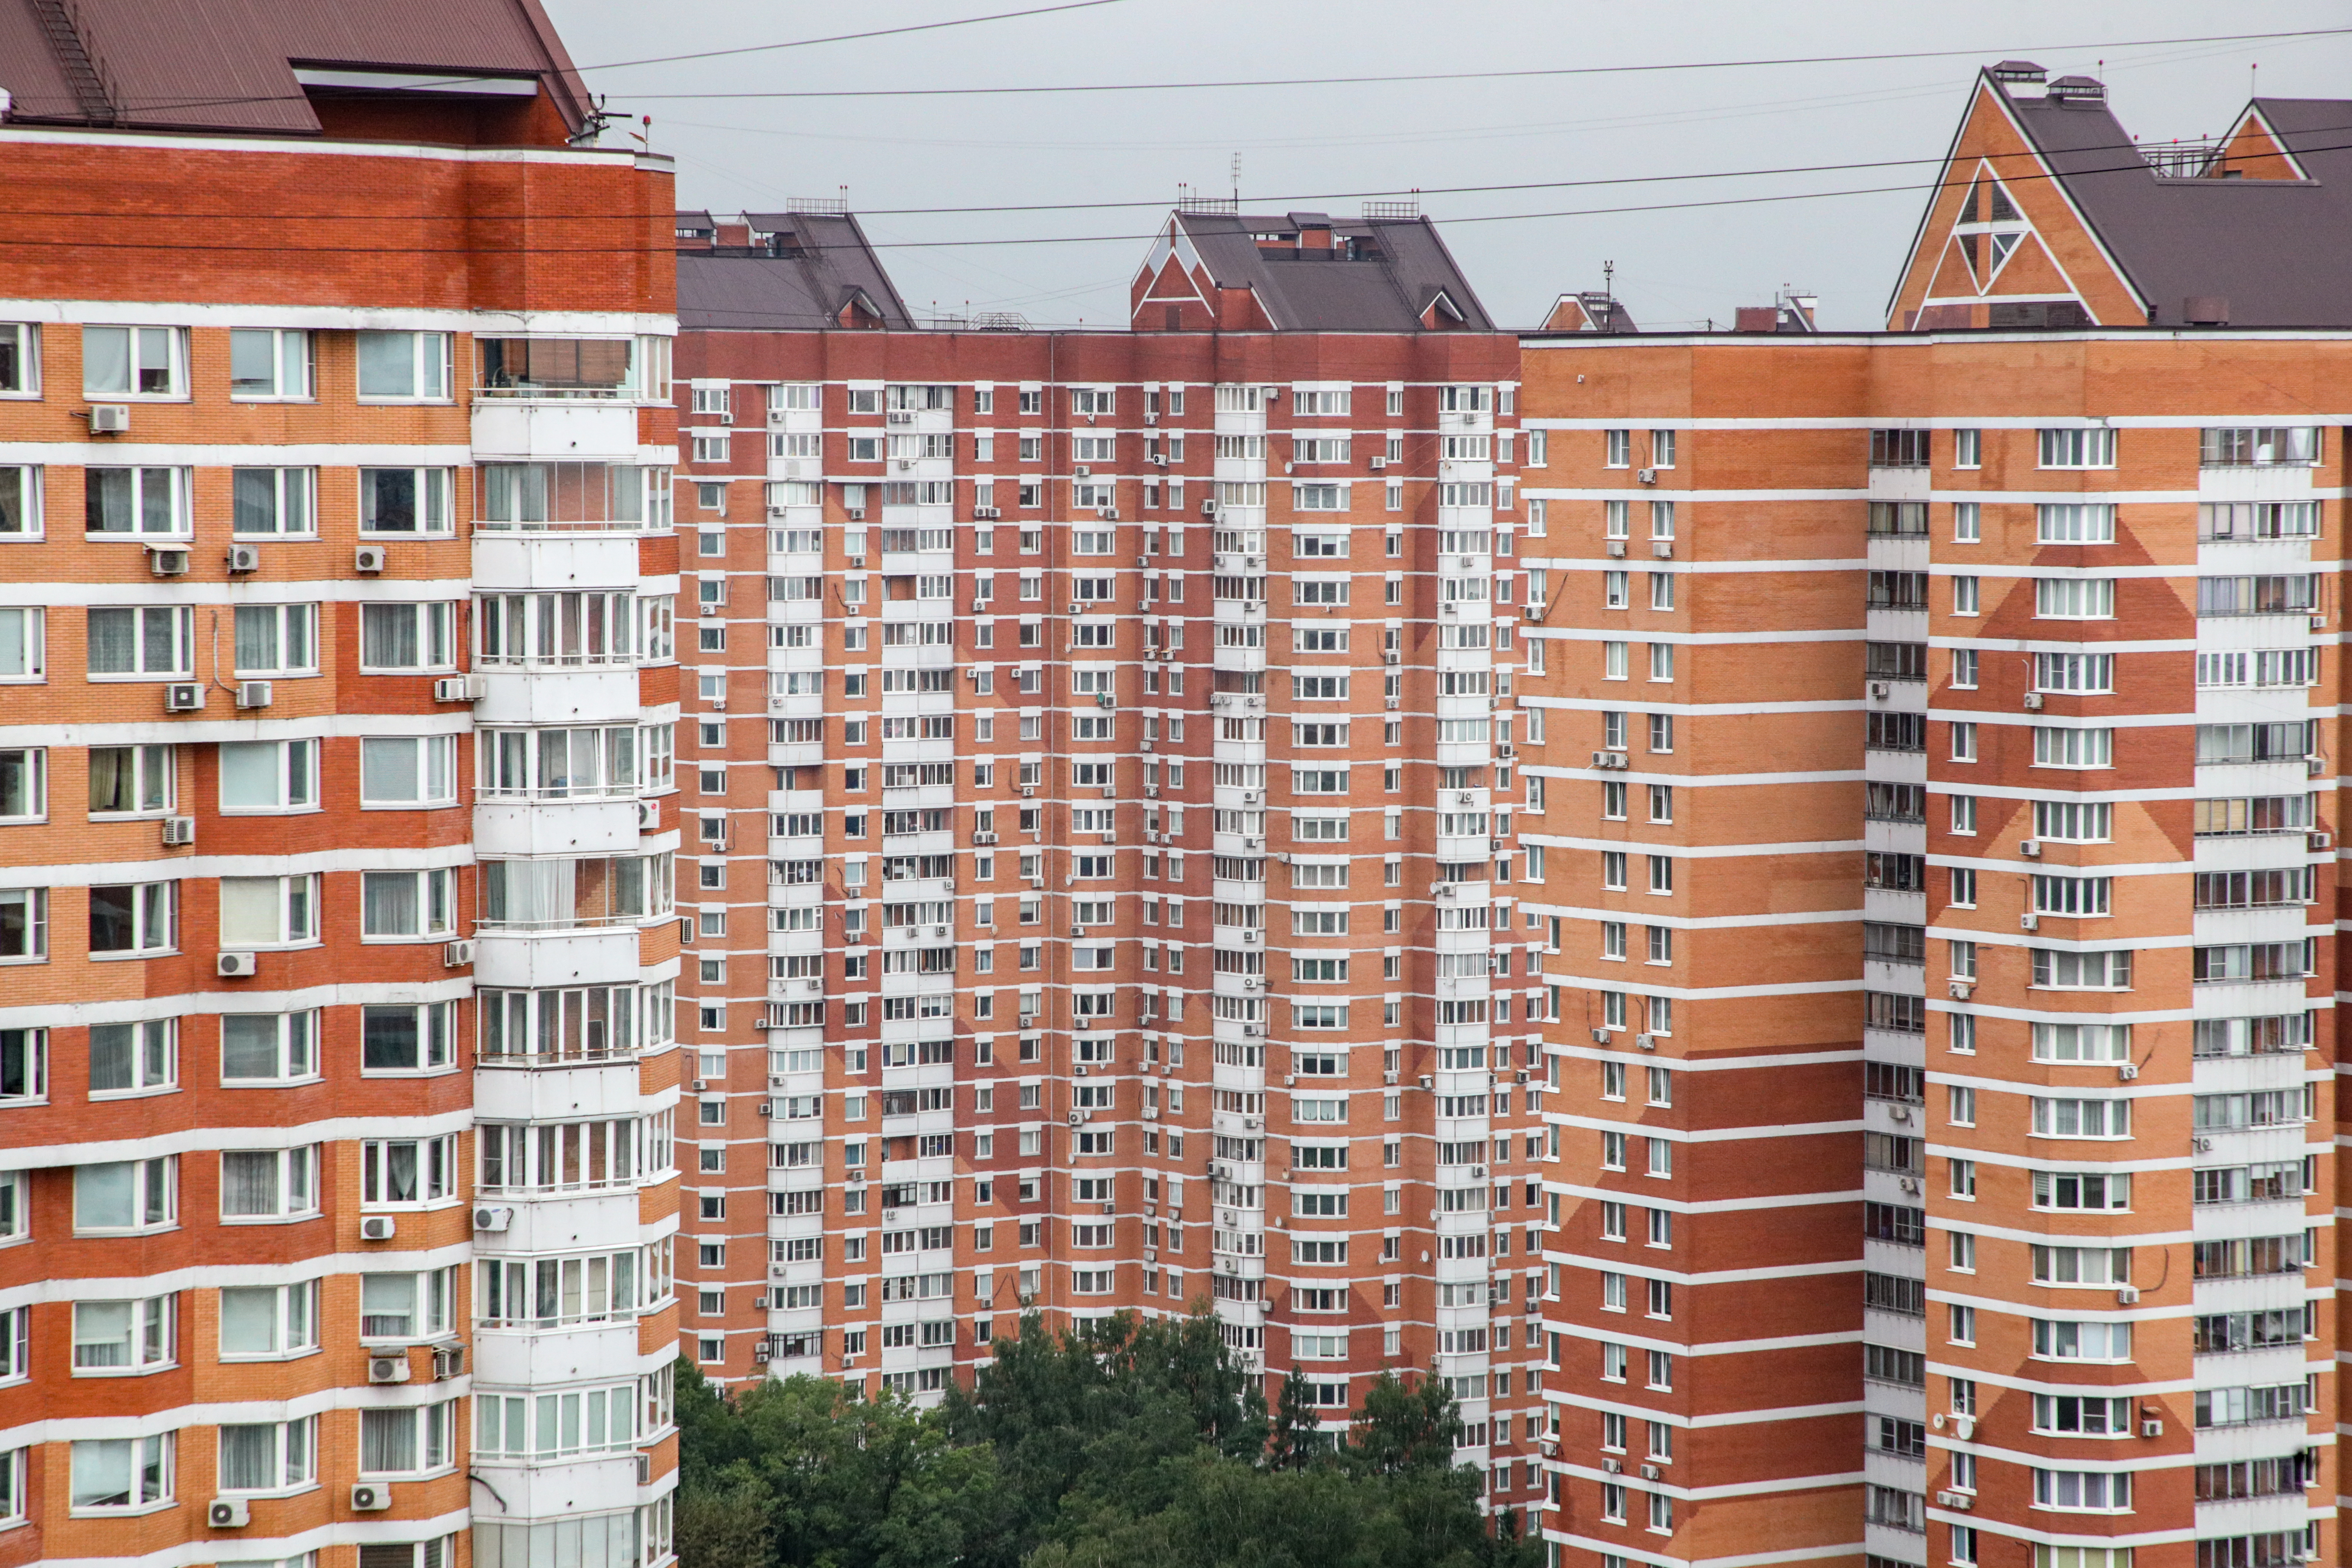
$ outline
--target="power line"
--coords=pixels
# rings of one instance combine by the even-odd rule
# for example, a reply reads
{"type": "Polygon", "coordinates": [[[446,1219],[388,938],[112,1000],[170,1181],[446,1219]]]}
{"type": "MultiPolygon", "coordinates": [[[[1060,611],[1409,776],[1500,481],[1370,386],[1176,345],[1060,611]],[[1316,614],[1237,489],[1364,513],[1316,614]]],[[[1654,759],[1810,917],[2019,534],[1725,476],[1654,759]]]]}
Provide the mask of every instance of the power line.
{"type": "MultiPolygon", "coordinates": [[[[1299,193],[1255,198],[1253,205],[1295,211],[1289,204],[1415,196],[1495,194],[1855,172],[1945,163],[1944,154],[1933,156],[1537,182],[1523,182],[1439,187],[1379,188],[1299,193]]],[[[498,212],[389,214],[380,209],[360,212],[256,212],[249,209],[123,211],[0,207],[0,221],[11,217],[181,219],[192,221],[249,220],[294,222],[443,223],[530,221],[543,224],[625,220],[651,221],[670,216],[670,211],[498,212]]],[[[780,213],[794,216],[852,216],[862,218],[914,216],[967,216],[1165,208],[1171,205],[1163,198],[1108,201],[992,205],[939,207],[860,209],[850,215],[780,213]]],[[[2128,141],[2069,148],[2073,153],[2139,153],[2146,147],[2165,145],[2128,141]]],[[[2078,172],[2087,174],[2130,172],[2148,166],[2142,163],[2078,172]]],[[[2305,128],[2312,134],[2352,132],[2352,121],[2342,125],[2305,128]]],[[[2306,153],[2341,149],[2321,146],[2302,149],[2306,153]]],[[[851,247],[803,245],[803,250],[851,247]]],[[[1495,219],[1448,218],[1448,224],[1495,219]]],[[[681,208],[675,210],[699,214],[710,208],[681,208]]],[[[1013,243],[992,240],[957,243],[1013,243]]]]}
{"type": "MultiPolygon", "coordinates": [[[[640,92],[626,95],[634,100],[790,100],[803,99],[978,96],[1186,90],[1549,79],[1562,77],[1626,75],[1883,62],[1983,55],[1981,47],[1843,55],[1475,71],[1163,82],[870,89],[810,89],[755,91],[640,92]]],[[[2115,40],[2031,46],[2034,53],[2073,53],[2084,50],[2321,37],[2352,33],[2352,26],[2152,39],[2115,40]]]]}
{"type": "MultiPolygon", "coordinates": [[[[1780,203],[1948,189],[1968,183],[1964,178],[1925,183],[1555,211],[1496,214],[1447,218],[1448,226],[1780,203]]],[[[518,247],[508,246],[426,246],[387,244],[290,247],[286,244],[208,244],[106,239],[103,243],[110,249],[146,249],[193,253],[270,251],[310,255],[513,255],[518,247]]],[[[940,240],[867,241],[872,249],[929,249],[1016,246],[1147,242],[1160,237],[1157,229],[1148,233],[940,240]]],[[[2000,172],[1999,178],[2011,185],[2115,173],[2146,173],[2149,165],[2139,161],[2088,169],[2000,172]]],[[[697,255],[672,246],[535,246],[530,248],[538,255],[697,255]]],[[[0,248],[88,248],[94,241],[80,237],[29,239],[0,237],[0,248]]],[[[2348,142],[2294,149],[2296,156],[2352,149],[2348,142]]],[[[805,250],[858,250],[858,246],[821,244],[801,247],[805,250]]],[[[99,214],[152,221],[159,214],[99,214]]],[[[516,221],[523,214],[481,221],[516,221]]],[[[1989,155],[2022,158],[2026,153],[1989,155]]],[[[0,217],[34,215],[0,213],[0,217]]],[[[475,221],[454,216],[446,222],[475,221]]],[[[1943,163],[1938,159],[1902,161],[1943,163]]]]}
{"type": "Polygon", "coordinates": [[[913,34],[1120,4],[1125,0],[1067,0],[1064,4],[848,34],[614,62],[574,68],[576,71],[621,69],[645,66],[698,60],[913,34]]]}

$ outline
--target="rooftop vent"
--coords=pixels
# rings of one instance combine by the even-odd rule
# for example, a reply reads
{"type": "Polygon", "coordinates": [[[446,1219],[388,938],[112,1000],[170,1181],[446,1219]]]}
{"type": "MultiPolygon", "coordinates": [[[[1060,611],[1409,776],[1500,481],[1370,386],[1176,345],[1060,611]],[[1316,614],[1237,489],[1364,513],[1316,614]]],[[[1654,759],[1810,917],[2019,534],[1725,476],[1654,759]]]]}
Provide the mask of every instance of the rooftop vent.
{"type": "Polygon", "coordinates": [[[2047,74],[2044,68],[2031,61],[2017,59],[2005,59],[1990,68],[1989,74],[1996,80],[2007,83],[2038,83],[2045,81],[2047,74]]]}
{"type": "Polygon", "coordinates": [[[2048,99],[2063,106],[2097,106],[2105,103],[2106,90],[2104,84],[2095,79],[2081,76],[2065,76],[2050,82],[2045,92],[2048,99]]]}
{"type": "Polygon", "coordinates": [[[2184,299],[2182,308],[2183,320],[2189,324],[2228,326],[2230,320],[2230,299],[2224,296],[2190,296],[2184,299]]]}

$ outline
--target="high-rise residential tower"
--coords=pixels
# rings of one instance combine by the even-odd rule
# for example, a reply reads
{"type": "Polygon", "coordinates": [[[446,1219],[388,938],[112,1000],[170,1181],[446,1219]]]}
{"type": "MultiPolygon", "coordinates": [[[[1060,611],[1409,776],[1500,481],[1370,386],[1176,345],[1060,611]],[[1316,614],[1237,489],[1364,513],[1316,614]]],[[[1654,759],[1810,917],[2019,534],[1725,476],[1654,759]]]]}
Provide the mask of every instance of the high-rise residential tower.
{"type": "Polygon", "coordinates": [[[268,1563],[313,1568],[652,1568],[667,1559],[673,1244],[669,727],[674,719],[667,163],[591,146],[597,116],[531,0],[442,0],[393,10],[9,0],[0,11],[0,139],[11,171],[0,231],[0,1562],[268,1563]]]}

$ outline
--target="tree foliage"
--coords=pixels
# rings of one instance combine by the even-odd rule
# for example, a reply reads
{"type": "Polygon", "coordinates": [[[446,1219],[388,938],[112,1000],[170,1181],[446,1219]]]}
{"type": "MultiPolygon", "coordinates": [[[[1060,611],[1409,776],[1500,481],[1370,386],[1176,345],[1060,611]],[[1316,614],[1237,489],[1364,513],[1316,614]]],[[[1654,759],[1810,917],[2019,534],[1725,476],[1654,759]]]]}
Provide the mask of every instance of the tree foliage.
{"type": "Polygon", "coordinates": [[[1271,1420],[1258,1381],[1226,1350],[1217,1321],[1202,1311],[1181,1321],[1141,1321],[1127,1313],[1053,1333],[1032,1317],[1017,1337],[1002,1340],[969,1393],[953,1388],[939,1408],[919,1412],[899,1395],[860,1401],[836,1382],[807,1376],[761,1384],[728,1399],[681,1363],[677,1402],[682,1475],[677,1518],[681,1568],[1534,1568],[1541,1551],[1509,1529],[1490,1534],[1476,1507],[1477,1472],[1451,1463],[1459,1421],[1442,1381],[1378,1379],[1342,1447],[1322,1440],[1306,1380],[1294,1370],[1271,1420]]]}

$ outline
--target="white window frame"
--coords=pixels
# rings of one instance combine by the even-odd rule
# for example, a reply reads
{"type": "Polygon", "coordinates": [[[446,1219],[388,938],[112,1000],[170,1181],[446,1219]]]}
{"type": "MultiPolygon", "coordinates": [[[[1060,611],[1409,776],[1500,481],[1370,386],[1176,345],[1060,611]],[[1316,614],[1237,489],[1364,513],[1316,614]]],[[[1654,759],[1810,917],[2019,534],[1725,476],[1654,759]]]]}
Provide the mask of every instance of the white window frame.
{"type": "Polygon", "coordinates": [[[102,464],[85,468],[84,536],[89,540],[185,541],[194,537],[191,470],[166,465],[146,464],[102,464]],[[131,502],[128,527],[105,530],[95,526],[89,511],[99,494],[95,477],[100,474],[126,474],[131,476],[131,502]],[[168,517],[163,527],[149,528],[145,517],[152,489],[160,480],[164,489],[168,517]]]}
{"type": "Polygon", "coordinates": [[[303,329],[241,328],[230,328],[230,401],[242,403],[315,401],[315,340],[312,332],[303,329]],[[239,389],[237,364],[240,347],[249,355],[256,348],[265,353],[269,367],[267,390],[239,389]]]}
{"type": "Polygon", "coordinates": [[[0,541],[33,542],[45,539],[45,467],[32,464],[0,465],[0,541]],[[9,518],[15,519],[16,527],[4,526],[9,518]]]}
{"type": "Polygon", "coordinates": [[[13,385],[0,381],[0,399],[38,399],[42,395],[42,335],[39,324],[28,322],[0,323],[0,361],[12,356],[16,366],[13,385]]]}
{"type": "Polygon", "coordinates": [[[365,538],[395,538],[445,537],[454,533],[453,470],[447,468],[424,467],[413,468],[366,467],[360,468],[356,501],[359,531],[365,538]],[[373,520],[383,515],[374,488],[378,482],[371,475],[411,474],[422,526],[406,527],[388,526],[373,520]]]}
{"type": "Polygon", "coordinates": [[[411,737],[363,737],[360,743],[361,808],[364,810],[429,809],[457,805],[457,736],[445,734],[411,737]],[[383,767],[408,766],[417,784],[417,793],[412,797],[396,797],[369,793],[380,783],[383,767]],[[409,753],[404,764],[399,756],[403,748],[409,753]]]}
{"type": "Polygon", "coordinates": [[[362,673],[408,674],[455,669],[457,655],[457,606],[453,601],[428,600],[361,605],[360,650],[362,673]],[[396,618],[404,611],[416,617],[413,634],[419,662],[409,664],[381,664],[369,662],[372,626],[383,626],[388,635],[399,630],[396,618]]]}
{"type": "Polygon", "coordinates": [[[224,1494],[246,1496],[287,1495],[312,1489],[319,1484],[319,1416],[313,1415],[277,1423],[225,1423],[216,1429],[215,1489],[224,1494]],[[229,1481],[228,1447],[230,1431],[268,1431],[271,1452],[268,1467],[275,1479],[266,1485],[237,1486],[229,1481]]]}
{"type": "Polygon", "coordinates": [[[47,963],[48,955],[48,889],[45,888],[0,888],[0,964],[47,963]],[[21,938],[24,951],[10,952],[5,943],[21,938]]]}
{"type": "Polygon", "coordinates": [[[174,1506],[176,1432],[166,1432],[134,1437],[73,1440],[71,1449],[74,1478],[69,1493],[69,1516],[108,1518],[145,1513],[174,1506]],[[122,1448],[122,1462],[130,1468],[130,1490],[121,1503],[79,1501],[85,1483],[80,1478],[85,1458],[94,1466],[99,1462],[99,1451],[122,1448]]]}
{"type": "Polygon", "coordinates": [[[319,1315],[320,1283],[313,1279],[286,1285],[222,1288],[215,1323],[217,1360],[225,1363],[286,1360],[320,1352],[322,1347],[319,1315]],[[226,1338],[233,1307],[261,1308],[266,1295],[273,1348],[265,1351],[228,1350],[226,1338]]]}
{"type": "Polygon", "coordinates": [[[92,806],[88,815],[93,821],[120,821],[172,815],[176,805],[177,758],[173,746],[167,743],[90,748],[92,756],[99,751],[123,751],[131,752],[131,788],[135,798],[145,800],[144,786],[158,783],[162,785],[160,803],[151,805],[142,804],[126,811],[101,811],[92,806]]]}
{"type": "Polygon", "coordinates": [[[456,1414],[458,1403],[453,1399],[418,1405],[364,1408],[361,1411],[360,1439],[356,1458],[360,1476],[415,1478],[447,1472],[458,1463],[456,1414]],[[408,1450],[405,1463],[395,1468],[371,1462],[372,1450],[386,1444],[386,1436],[370,1434],[371,1418],[380,1426],[409,1428],[397,1441],[408,1450]]]}
{"type": "Polygon", "coordinates": [[[85,397],[93,401],[187,401],[189,393],[187,334],[184,328],[163,326],[138,326],[85,323],[82,328],[82,388],[85,397]],[[93,353],[94,334],[121,334],[121,351],[129,385],[120,388],[91,384],[90,374],[100,357],[93,353]],[[140,390],[141,368],[158,347],[163,350],[163,366],[167,386],[154,390],[140,390]]]}
{"type": "Polygon", "coordinates": [[[235,673],[239,678],[296,677],[316,675],[320,668],[319,655],[320,605],[315,603],[276,603],[235,605],[232,642],[235,673]],[[276,646],[277,663],[247,665],[244,663],[246,634],[249,626],[257,637],[267,635],[276,646]],[[309,657],[297,662],[288,658],[299,644],[309,657]]]}
{"type": "Polygon", "coordinates": [[[278,1224],[311,1218],[320,1213],[319,1148],[315,1145],[303,1145],[284,1149],[221,1151],[220,1197],[220,1223],[225,1226],[278,1224]],[[258,1212],[232,1212],[229,1204],[232,1184],[229,1165],[232,1158],[251,1163],[257,1169],[265,1159],[271,1163],[270,1183],[275,1207],[258,1212]]]}
{"type": "Polygon", "coordinates": [[[280,949],[317,945],[320,940],[320,876],[312,874],[220,879],[219,941],[227,950],[280,949]],[[277,936],[269,939],[229,934],[228,909],[233,883],[239,894],[257,900],[271,899],[275,903],[277,936]]]}
{"type": "Polygon", "coordinates": [[[122,884],[100,884],[106,887],[126,887],[133,889],[133,922],[137,931],[131,947],[100,950],[93,947],[89,955],[93,962],[142,958],[178,951],[179,882],[175,879],[122,884]],[[156,931],[160,913],[161,940],[148,940],[156,931]]]}
{"type": "Polygon", "coordinates": [[[0,824],[20,825],[44,822],[48,815],[47,748],[38,746],[0,747],[0,824]],[[10,809],[12,794],[16,809],[10,809]]]}
{"type": "Polygon", "coordinates": [[[366,1004],[362,1008],[362,1077],[414,1077],[453,1070],[457,1064],[457,1037],[456,1005],[453,1001],[419,1004],[366,1004]],[[394,1066],[369,1065],[365,1060],[367,1024],[371,1014],[409,1013],[415,1015],[418,1046],[416,1064],[394,1066]]]}
{"type": "Polygon", "coordinates": [[[318,531],[317,494],[317,469],[307,468],[239,468],[232,469],[231,521],[235,538],[257,540],[315,538],[318,531]],[[274,524],[268,528],[247,525],[244,489],[258,487],[248,476],[267,476],[270,492],[270,510],[274,524]]]}
{"type": "Polygon", "coordinates": [[[221,1080],[224,1087],[276,1086],[316,1080],[321,1074],[320,1053],[320,1013],[316,1009],[303,1009],[282,1013],[222,1015],[221,1080]],[[276,1071],[267,1076],[230,1075],[228,1030],[231,1018],[242,1020],[262,1019],[274,1037],[272,1044],[276,1071]],[[299,1065],[302,1070],[289,1070],[299,1065]]]}
{"type": "Polygon", "coordinates": [[[92,683],[184,680],[193,674],[194,612],[193,605],[92,606],[86,614],[92,623],[100,615],[132,616],[132,668],[126,670],[100,670],[86,666],[86,677],[92,683]],[[175,662],[167,668],[150,668],[144,662],[157,616],[172,628],[170,636],[175,662]]]}
{"type": "Polygon", "coordinates": [[[360,1198],[363,1212],[404,1212],[443,1206],[460,1201],[464,1194],[457,1134],[362,1141],[360,1198]],[[383,1195],[405,1153],[406,1173],[419,1195],[412,1198],[383,1195]]]}
{"type": "Polygon", "coordinates": [[[0,684],[38,684],[46,682],[46,608],[41,606],[0,606],[0,684]]]}
{"type": "Polygon", "coordinates": [[[76,1377],[113,1377],[144,1375],[178,1365],[176,1336],[178,1302],[176,1293],[146,1298],[76,1300],[72,1305],[72,1375],[76,1377]],[[128,1358],[121,1362],[85,1361],[85,1348],[119,1347],[128,1358]],[[111,1331],[111,1309],[121,1309],[121,1328],[119,1334],[111,1331]]]}
{"type": "Polygon", "coordinates": [[[364,870],[361,879],[362,943],[435,942],[446,940],[456,932],[457,921],[456,877],[451,868],[434,868],[413,871],[364,870]],[[376,900],[380,892],[389,898],[402,882],[408,885],[407,896],[415,918],[412,930],[379,930],[376,900]]]}
{"type": "MultiPolygon", "coordinates": [[[[456,1331],[456,1266],[419,1272],[371,1271],[361,1274],[359,1338],[364,1342],[422,1343],[448,1337],[456,1331]],[[370,1284],[378,1280],[406,1280],[410,1286],[409,1330],[403,1331],[368,1328],[370,1284]]],[[[381,1310],[375,1315],[380,1318],[391,1315],[381,1310]]],[[[393,1294],[387,1286],[383,1297],[393,1294]]]]}
{"type": "Polygon", "coordinates": [[[356,398],[361,404],[447,403],[453,400],[454,376],[453,334],[436,331],[362,331],[355,333],[354,356],[356,398]],[[365,390],[371,375],[386,372],[406,378],[409,391],[365,390]],[[401,368],[400,339],[406,339],[406,366],[401,368]]]}
{"type": "MultiPolygon", "coordinates": [[[[46,1103],[48,1098],[49,1032],[46,1026],[19,1026],[0,1029],[0,1107],[18,1107],[46,1103]],[[13,1057],[13,1073],[5,1065],[13,1057]],[[11,1081],[17,1086],[13,1092],[7,1089],[11,1081]]],[[[16,1189],[0,1192],[0,1244],[18,1237],[27,1219],[21,1193],[9,1196],[16,1189]]],[[[0,1173],[0,1184],[22,1175],[21,1172],[0,1173]]]]}
{"type": "Polygon", "coordinates": [[[94,1100],[137,1097],[174,1089],[178,1086],[178,1018],[169,1017],[121,1023],[90,1025],[87,1050],[90,1064],[89,1098],[94,1100]],[[100,1029],[126,1031],[131,1082],[101,1089],[97,1083],[98,1033],[100,1029]]]}

